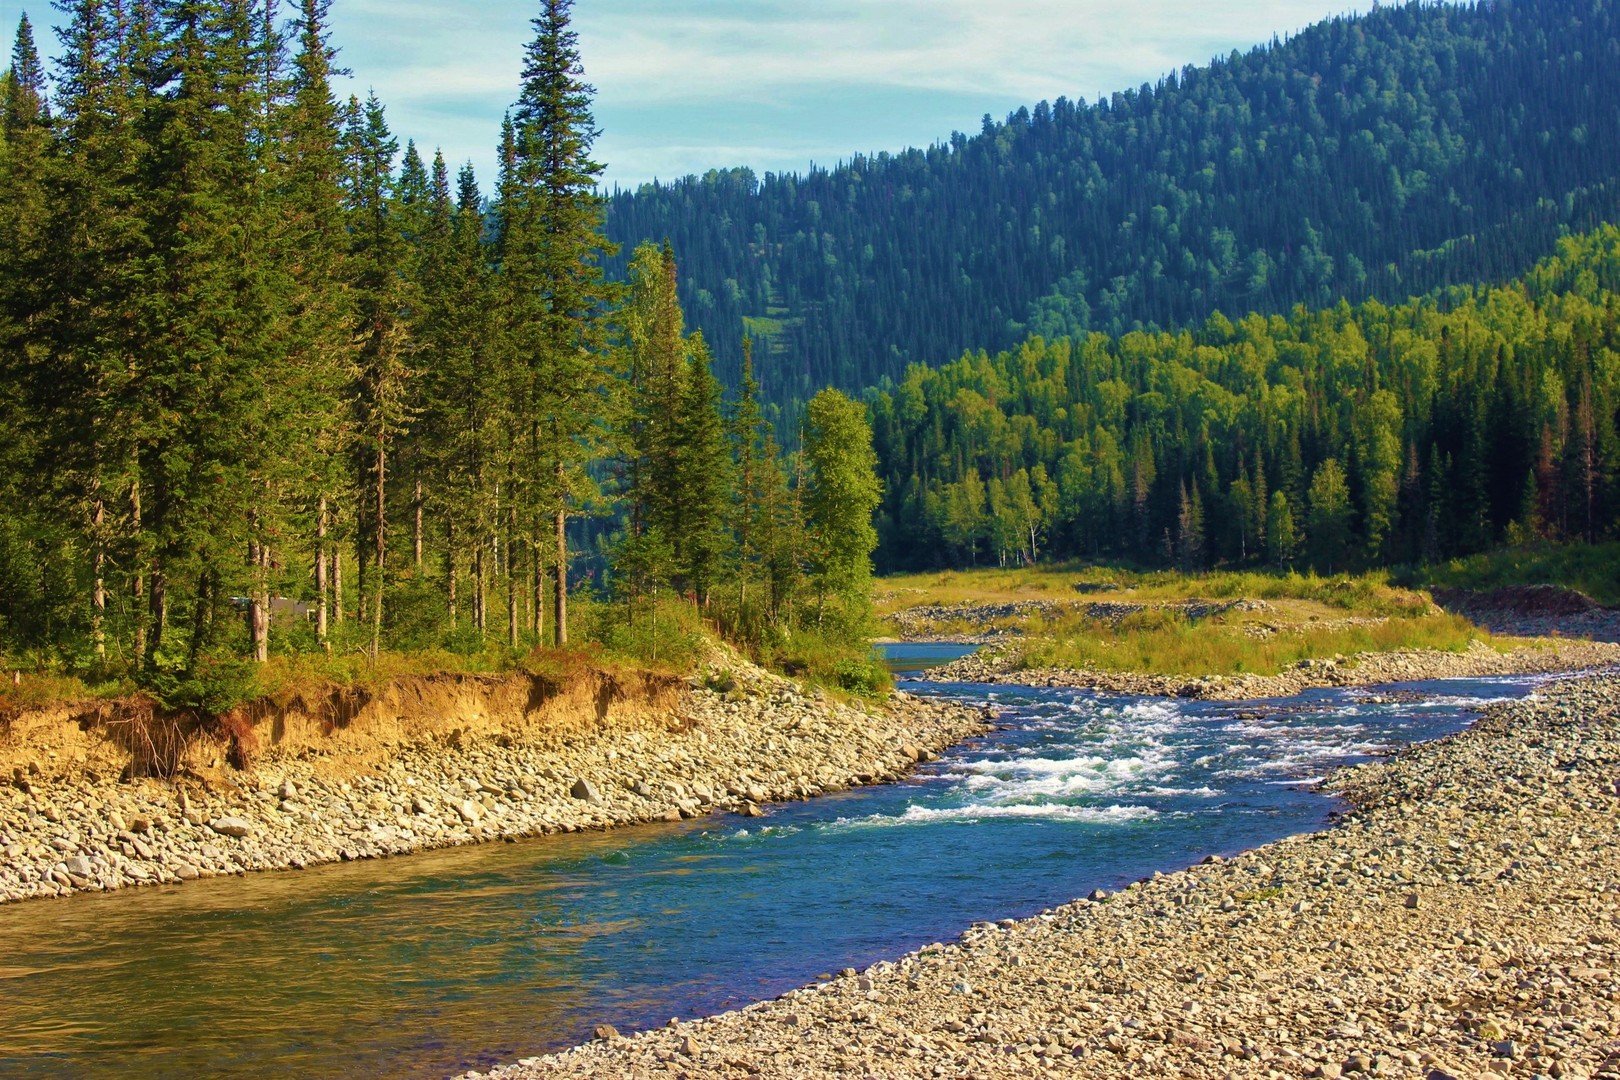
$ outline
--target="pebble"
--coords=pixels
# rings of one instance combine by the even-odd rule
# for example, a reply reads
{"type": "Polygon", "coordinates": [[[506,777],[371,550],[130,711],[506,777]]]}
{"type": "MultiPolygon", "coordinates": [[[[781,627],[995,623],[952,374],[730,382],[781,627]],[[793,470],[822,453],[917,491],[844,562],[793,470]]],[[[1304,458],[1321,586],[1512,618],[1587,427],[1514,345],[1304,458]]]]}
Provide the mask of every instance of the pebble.
{"type": "Polygon", "coordinates": [[[900,778],[914,766],[908,747],[926,757],[987,728],[981,711],[897,694],[883,707],[836,704],[729,654],[717,653],[707,663],[725,668],[733,687],[727,695],[696,686],[679,694],[662,716],[619,723],[596,717],[577,729],[547,731],[518,716],[510,729],[479,736],[468,732],[391,747],[385,764],[336,774],[324,754],[258,753],[252,771],[202,780],[120,782],[115,776],[55,775],[33,763],[0,773],[0,902],[191,880],[247,870],[280,870],[464,844],[728,813],[764,818],[770,805],[847,787],[859,776],[873,782],[900,778]]]}
{"type": "Polygon", "coordinates": [[[1333,828],[1105,893],[1021,920],[974,924],[961,937],[749,1008],[577,1048],[490,1072],[495,1080],[665,1078],[701,1044],[703,1075],[738,1075],[783,1080],[812,1076],[941,1077],[1256,1077],[1581,1077],[1620,1077],[1620,800],[1613,775],[1620,764],[1620,676],[1596,676],[1543,687],[1527,700],[1493,706],[1469,732],[1339,772],[1329,783],[1352,807],[1333,828]]]}

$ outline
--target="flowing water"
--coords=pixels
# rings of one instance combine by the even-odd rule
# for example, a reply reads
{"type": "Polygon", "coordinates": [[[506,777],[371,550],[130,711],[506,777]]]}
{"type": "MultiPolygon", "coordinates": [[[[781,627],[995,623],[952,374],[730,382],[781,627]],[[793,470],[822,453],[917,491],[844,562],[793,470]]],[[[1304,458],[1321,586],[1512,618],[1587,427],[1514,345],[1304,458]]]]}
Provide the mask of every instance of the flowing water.
{"type": "MultiPolygon", "coordinates": [[[[444,1076],[580,1041],[600,1022],[632,1029],[733,1007],[958,934],[975,920],[1025,915],[1087,893],[1324,825],[1335,805],[1309,788],[1328,768],[1465,727],[1484,701],[1526,693],[1532,680],[1495,679],[1410,685],[1398,696],[1332,690],[1245,706],[1097,695],[1066,690],[911,683],[912,691],[1000,706],[1000,729],[949,752],[908,781],[771,809],[765,819],[717,818],[241,878],[0,907],[0,1076],[444,1076]]],[[[967,652],[924,646],[929,661],[967,652]]],[[[891,647],[901,669],[916,651],[891,647]]]]}

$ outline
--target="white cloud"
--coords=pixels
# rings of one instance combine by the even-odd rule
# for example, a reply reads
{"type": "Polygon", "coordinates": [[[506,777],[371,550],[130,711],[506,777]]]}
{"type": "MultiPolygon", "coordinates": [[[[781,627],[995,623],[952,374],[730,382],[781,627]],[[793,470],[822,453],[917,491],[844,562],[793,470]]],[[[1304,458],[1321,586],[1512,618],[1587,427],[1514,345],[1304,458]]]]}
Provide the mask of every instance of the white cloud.
{"type": "MultiPolygon", "coordinates": [[[[735,164],[778,170],[837,160],[855,151],[927,145],[960,128],[976,130],[979,116],[1062,95],[1081,100],[1149,81],[1173,69],[1288,33],[1334,13],[1367,7],[1364,0],[628,0],[577,0],[575,14],[589,79],[595,84],[610,178],[624,183],[735,164]]],[[[334,31],[357,94],[376,89],[396,130],[427,148],[441,145],[452,162],[473,159],[488,182],[501,115],[516,96],[523,48],[536,0],[333,0],[334,31]]],[[[18,0],[0,0],[0,27],[13,27],[24,5],[18,0]]],[[[46,0],[28,0],[36,25],[51,20],[46,0]]],[[[54,52],[54,38],[41,30],[42,50],[54,52]]]]}

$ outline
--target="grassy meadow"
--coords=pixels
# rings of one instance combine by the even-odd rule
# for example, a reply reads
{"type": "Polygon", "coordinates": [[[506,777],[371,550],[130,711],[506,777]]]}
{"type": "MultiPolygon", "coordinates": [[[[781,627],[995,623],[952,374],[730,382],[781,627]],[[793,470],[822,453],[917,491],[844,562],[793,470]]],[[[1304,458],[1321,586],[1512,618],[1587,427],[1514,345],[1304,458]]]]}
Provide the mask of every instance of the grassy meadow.
{"type": "Polygon", "coordinates": [[[971,636],[1010,631],[1023,635],[1015,646],[1023,667],[1064,667],[1170,675],[1274,674],[1307,660],[1341,657],[1361,652],[1427,649],[1462,651],[1479,642],[1502,650],[1524,644],[1523,640],[1494,636],[1434,606],[1427,592],[1393,584],[1386,573],[1327,577],[1298,573],[1228,572],[1188,575],[1166,572],[1142,573],[1093,565],[919,573],[883,579],[877,586],[878,612],[896,635],[918,626],[916,619],[896,618],[916,606],[941,605],[947,610],[924,624],[930,634],[971,636]],[[1228,602],[1260,601],[1221,610],[1228,602]],[[982,617],[971,608],[990,608],[982,617]]]}

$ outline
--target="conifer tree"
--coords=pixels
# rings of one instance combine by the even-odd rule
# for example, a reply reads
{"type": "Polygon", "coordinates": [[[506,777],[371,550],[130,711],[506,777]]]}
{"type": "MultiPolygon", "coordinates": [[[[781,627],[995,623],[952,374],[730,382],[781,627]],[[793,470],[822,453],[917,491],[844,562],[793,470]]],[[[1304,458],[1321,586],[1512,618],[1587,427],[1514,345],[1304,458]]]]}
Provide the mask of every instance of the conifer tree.
{"type": "Polygon", "coordinates": [[[292,69],[289,102],[280,119],[278,132],[284,164],[277,199],[280,210],[280,241],[289,273],[289,294],[283,333],[288,367],[297,374],[299,391],[295,411],[281,420],[290,424],[303,417],[306,425],[297,432],[306,498],[306,520],[312,528],[317,641],[327,645],[332,610],[334,567],[340,549],[332,543],[333,513],[344,485],[340,466],[349,438],[349,418],[340,405],[354,362],[351,297],[346,268],[347,250],[344,184],[346,172],[339,106],[332,93],[331,78],[342,73],[329,39],[329,0],[299,0],[299,15],[292,28],[298,42],[292,69]]]}
{"type": "Polygon", "coordinates": [[[722,388],[712,372],[710,356],[701,336],[695,336],[688,344],[684,375],[675,405],[673,490],[677,493],[677,514],[668,531],[681,584],[701,610],[708,607],[710,592],[718,580],[729,539],[727,505],[731,497],[731,465],[721,408],[722,388]]]}
{"type": "Polygon", "coordinates": [[[567,643],[568,519],[586,482],[583,466],[600,442],[608,388],[605,311],[613,293],[603,280],[601,260],[611,249],[603,235],[603,204],[596,187],[603,168],[590,156],[597,133],[590,109],[591,87],[584,82],[576,34],[570,27],[571,0],[542,0],[534,37],[525,51],[522,91],[514,111],[508,182],[501,194],[501,223],[498,252],[507,318],[507,342],[514,373],[514,404],[522,418],[513,443],[521,448],[521,484],[535,506],[548,509],[555,543],[552,632],[558,646],[567,643]]]}
{"type": "Polygon", "coordinates": [[[393,161],[399,147],[388,128],[382,105],[373,94],[363,107],[351,102],[349,127],[346,136],[349,178],[348,207],[351,241],[349,264],[355,299],[355,334],[358,346],[355,398],[357,404],[355,462],[362,516],[360,564],[366,568],[364,596],[374,656],[380,645],[388,554],[388,486],[391,452],[407,421],[407,367],[405,241],[395,215],[393,161]]]}
{"type": "Polygon", "coordinates": [[[165,664],[166,628],[175,599],[188,601],[188,634],[182,667],[189,671],[229,632],[229,590],[245,586],[250,509],[259,505],[272,414],[262,377],[272,357],[275,297],[265,229],[264,51],[255,5],[241,0],[179,0],[164,9],[159,47],[169,80],[146,114],[151,130],[146,187],[151,199],[148,220],[153,256],[140,314],[143,423],[137,424],[137,464],[144,494],[143,527],[148,535],[150,627],[146,642],[148,665],[165,664]]]}

